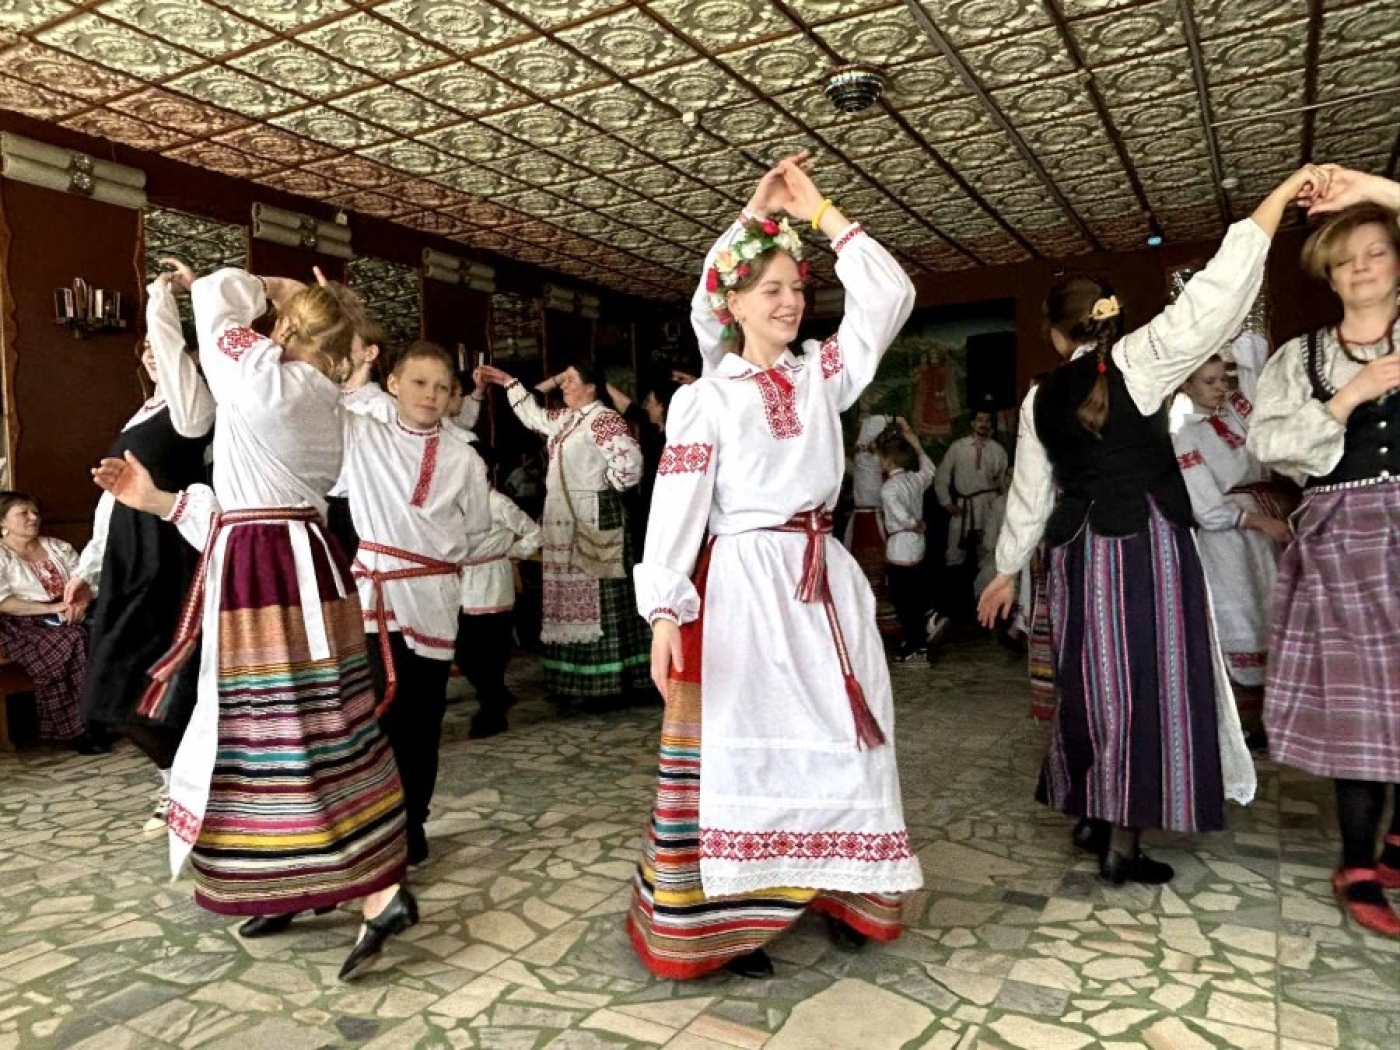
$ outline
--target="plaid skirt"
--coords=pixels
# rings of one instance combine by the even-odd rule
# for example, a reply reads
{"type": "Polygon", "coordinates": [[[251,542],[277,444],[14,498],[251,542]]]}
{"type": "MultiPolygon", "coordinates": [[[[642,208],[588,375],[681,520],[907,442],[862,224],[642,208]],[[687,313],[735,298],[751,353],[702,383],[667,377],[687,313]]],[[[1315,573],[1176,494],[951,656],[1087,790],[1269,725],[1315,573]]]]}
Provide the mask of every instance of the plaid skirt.
{"type": "MultiPolygon", "coordinates": [[[[647,688],[650,682],[650,632],[645,620],[637,613],[632,575],[635,559],[630,532],[626,527],[625,511],[620,496],[610,490],[599,494],[598,527],[603,529],[623,527],[625,577],[598,581],[602,637],[596,641],[579,643],[550,642],[545,645],[544,664],[547,690],[552,693],[581,698],[613,696],[647,688]]],[[[546,580],[546,589],[553,581],[546,580]]]]}
{"type": "Polygon", "coordinates": [[[86,626],[44,624],[41,617],[0,615],[0,648],[34,680],[40,739],[61,742],[75,739],[84,732],[85,726],[81,711],[81,697],[87,670],[89,638],[86,626]]]}
{"type": "Polygon", "coordinates": [[[1134,828],[1187,832],[1223,830],[1225,795],[1211,617],[1203,572],[1191,530],[1168,521],[1153,506],[1146,531],[1123,538],[1101,537],[1086,525],[1075,539],[1050,551],[1050,595],[1059,705],[1038,792],[1040,800],[1072,816],[1091,817],[1134,828]]]}
{"type": "Polygon", "coordinates": [[[1272,759],[1320,776],[1400,783],[1400,482],[1305,496],[1296,520],[1295,539],[1282,556],[1272,602],[1272,632],[1264,711],[1272,759]]]}

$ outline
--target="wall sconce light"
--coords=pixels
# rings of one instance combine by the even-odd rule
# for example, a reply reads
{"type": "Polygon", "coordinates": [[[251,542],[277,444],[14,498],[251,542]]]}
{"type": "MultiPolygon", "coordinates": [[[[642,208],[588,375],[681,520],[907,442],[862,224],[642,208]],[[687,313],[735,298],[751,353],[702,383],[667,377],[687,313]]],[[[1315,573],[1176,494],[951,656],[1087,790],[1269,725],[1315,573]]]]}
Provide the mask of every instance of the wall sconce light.
{"type": "Polygon", "coordinates": [[[595,320],[600,317],[600,301],[598,297],[582,293],[577,293],[575,299],[578,314],[583,318],[595,320]]]}
{"type": "Polygon", "coordinates": [[[343,259],[352,259],[354,255],[351,245],[351,232],[348,226],[322,220],[276,207],[255,203],[252,207],[252,234],[254,238],[290,247],[298,247],[343,259]]]}
{"type": "Polygon", "coordinates": [[[494,343],[493,353],[502,358],[514,360],[522,360],[538,357],[540,353],[540,344],[537,338],[522,338],[511,336],[494,343]]]}
{"type": "Polygon", "coordinates": [[[121,331],[127,327],[121,315],[121,292],[90,287],[82,278],[74,279],[72,287],[56,289],[54,293],[56,322],[70,330],[75,338],[82,339],[92,334],[121,331]]]}
{"type": "Polygon", "coordinates": [[[576,296],[573,291],[550,283],[545,283],[542,290],[545,309],[565,313],[573,313],[576,306],[576,296]]]}
{"type": "Polygon", "coordinates": [[[94,158],[88,155],[5,132],[0,134],[0,173],[6,178],[47,189],[70,193],[126,208],[141,209],[146,206],[145,173],[137,169],[94,158]]]}
{"type": "Polygon", "coordinates": [[[496,290],[496,270],[489,265],[456,257],[430,248],[425,248],[422,253],[424,272],[426,278],[450,284],[464,284],[471,290],[491,293],[496,290]]]}

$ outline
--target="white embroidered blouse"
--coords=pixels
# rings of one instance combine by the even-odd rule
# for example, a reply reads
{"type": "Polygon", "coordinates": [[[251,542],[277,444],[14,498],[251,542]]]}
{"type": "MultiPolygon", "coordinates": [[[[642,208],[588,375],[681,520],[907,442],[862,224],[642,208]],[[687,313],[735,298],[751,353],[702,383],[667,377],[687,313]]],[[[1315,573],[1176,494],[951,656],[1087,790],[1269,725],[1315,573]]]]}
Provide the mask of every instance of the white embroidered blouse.
{"type": "Polygon", "coordinates": [[[0,543],[0,601],[11,597],[34,602],[49,602],[61,599],[68,580],[77,574],[79,559],[77,551],[65,541],[51,537],[40,537],[39,541],[47,556],[42,562],[28,562],[0,543]]]}
{"type": "Polygon", "coordinates": [[[545,409],[538,405],[529,391],[516,380],[506,386],[509,404],[522,423],[546,438],[549,461],[546,491],[562,496],[561,483],[566,484],[570,494],[595,493],[610,489],[620,492],[636,486],[641,480],[643,463],[640,447],[620,414],[596,401],[577,409],[545,409]]]}

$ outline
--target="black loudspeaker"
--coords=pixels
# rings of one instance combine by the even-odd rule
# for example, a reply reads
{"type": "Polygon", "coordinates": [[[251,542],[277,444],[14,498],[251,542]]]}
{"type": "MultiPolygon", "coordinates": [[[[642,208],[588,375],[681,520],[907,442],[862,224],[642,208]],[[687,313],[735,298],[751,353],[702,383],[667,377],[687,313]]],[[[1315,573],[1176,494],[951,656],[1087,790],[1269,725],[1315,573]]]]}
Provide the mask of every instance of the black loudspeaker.
{"type": "Polygon", "coordinates": [[[976,410],[989,398],[994,409],[998,411],[1017,407],[1016,360],[1016,339],[1014,331],[1003,331],[969,336],[966,341],[966,360],[967,402],[969,409],[976,410]]]}

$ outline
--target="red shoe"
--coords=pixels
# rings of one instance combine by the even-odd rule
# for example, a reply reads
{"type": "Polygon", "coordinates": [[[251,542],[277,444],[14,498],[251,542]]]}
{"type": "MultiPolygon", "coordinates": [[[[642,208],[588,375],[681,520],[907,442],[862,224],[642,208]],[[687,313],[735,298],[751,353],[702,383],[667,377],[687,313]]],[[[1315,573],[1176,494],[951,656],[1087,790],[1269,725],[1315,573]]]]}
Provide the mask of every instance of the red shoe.
{"type": "Polygon", "coordinates": [[[1400,867],[1389,865],[1384,859],[1387,853],[1400,853],[1400,835],[1393,835],[1387,834],[1384,839],[1384,847],[1381,860],[1376,864],[1376,879],[1385,890],[1400,890],[1400,867]]]}
{"type": "Polygon", "coordinates": [[[1332,881],[1335,896],[1345,912],[1359,925],[1381,935],[1400,939],[1400,919],[1385,897],[1375,869],[1352,868],[1335,871],[1332,881]]]}

